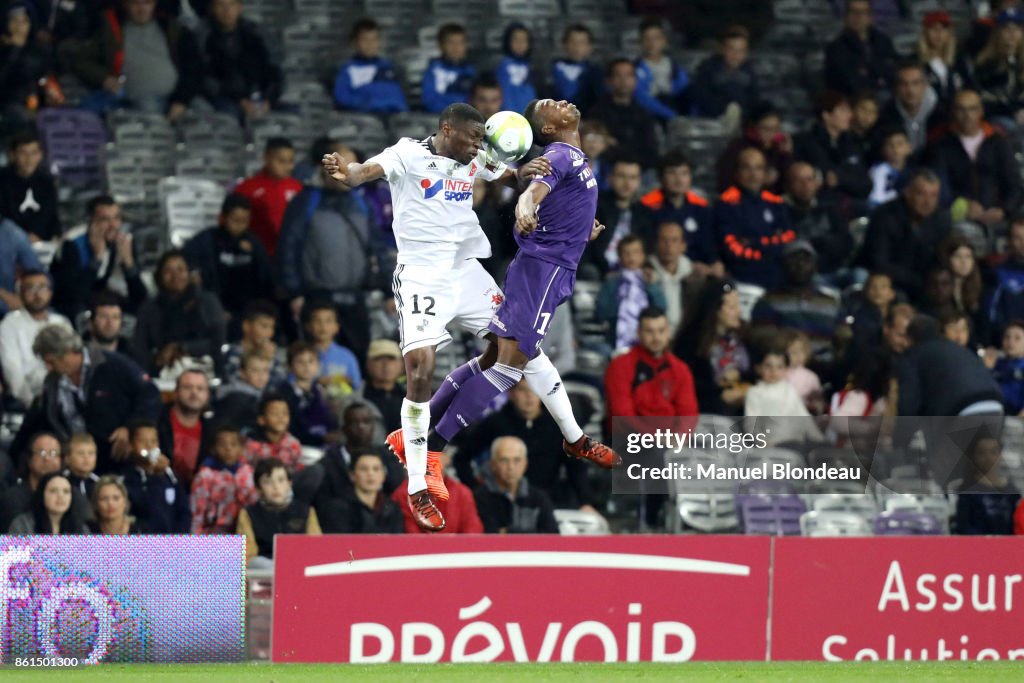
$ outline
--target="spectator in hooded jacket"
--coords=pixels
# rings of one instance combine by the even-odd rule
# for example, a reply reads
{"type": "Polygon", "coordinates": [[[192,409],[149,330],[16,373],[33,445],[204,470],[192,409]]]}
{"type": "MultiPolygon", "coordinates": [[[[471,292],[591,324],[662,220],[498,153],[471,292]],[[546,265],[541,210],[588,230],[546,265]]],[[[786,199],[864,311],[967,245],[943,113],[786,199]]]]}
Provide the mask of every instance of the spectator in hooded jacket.
{"type": "Polygon", "coordinates": [[[44,158],[39,139],[34,131],[26,130],[12,137],[8,144],[8,158],[12,164],[0,170],[0,218],[7,218],[13,221],[26,232],[32,242],[56,240],[62,232],[58,211],[58,201],[56,183],[43,164],[44,158]]]}
{"type": "Polygon", "coordinates": [[[668,42],[664,24],[660,18],[647,18],[641,23],[640,32],[641,56],[636,62],[636,87],[635,96],[637,104],[658,118],[668,120],[687,110],[682,98],[690,82],[688,73],[665,54],[668,42]]]}
{"type": "Polygon", "coordinates": [[[476,68],[467,61],[467,37],[465,28],[459,24],[449,23],[439,27],[437,38],[441,56],[433,59],[429,62],[423,76],[421,96],[424,108],[429,112],[439,113],[450,104],[468,101],[472,82],[476,75],[476,68]]]}
{"type": "Polygon", "coordinates": [[[698,115],[706,117],[717,117],[722,115],[730,104],[737,104],[744,114],[748,114],[758,104],[760,96],[757,77],[749,58],[749,32],[744,26],[731,26],[724,31],[720,38],[718,54],[703,61],[699,67],[691,89],[691,97],[698,115]]]}
{"type": "Polygon", "coordinates": [[[603,73],[600,67],[591,60],[593,49],[593,34],[585,24],[571,24],[564,29],[561,41],[563,56],[552,62],[551,79],[554,99],[572,101],[582,112],[589,112],[589,107],[596,101],[603,89],[603,73]]]}
{"type": "Polygon", "coordinates": [[[262,170],[241,182],[233,191],[249,198],[251,205],[250,229],[263,246],[268,256],[275,257],[278,239],[286,208],[291,199],[301,191],[302,183],[291,176],[295,166],[295,151],[293,143],[287,137],[272,137],[265,142],[262,170]]]}
{"type": "Polygon", "coordinates": [[[221,534],[234,533],[239,513],[246,507],[259,501],[259,493],[254,482],[252,466],[242,459],[243,449],[241,437],[237,429],[224,423],[215,430],[210,455],[204,460],[192,483],[191,496],[192,534],[221,534]]]}
{"type": "Polygon", "coordinates": [[[156,372],[172,365],[181,358],[209,356],[219,364],[221,348],[226,340],[226,325],[224,311],[216,296],[199,288],[191,282],[186,258],[181,250],[171,250],[162,255],[155,269],[158,293],[154,299],[146,303],[139,311],[133,346],[136,360],[144,367],[156,372]]]}
{"type": "Polygon", "coordinates": [[[527,27],[520,22],[512,22],[505,29],[502,42],[504,55],[496,70],[497,78],[502,90],[503,98],[502,109],[517,112],[523,112],[530,101],[537,98],[537,92],[532,79],[530,59],[532,37],[527,27]]]}
{"type": "Polygon", "coordinates": [[[381,55],[381,32],[377,21],[366,17],[356,22],[349,37],[355,51],[350,59],[341,66],[335,79],[333,92],[335,104],[341,109],[382,114],[408,111],[408,106],[393,64],[381,55]]]}
{"type": "Polygon", "coordinates": [[[278,102],[283,90],[284,81],[281,69],[272,60],[266,44],[254,23],[242,17],[243,5],[241,0],[212,0],[208,17],[197,29],[197,42],[203,61],[203,76],[202,93],[217,110],[233,114],[243,121],[263,115],[278,102]]]}
{"type": "Polygon", "coordinates": [[[202,82],[202,60],[193,34],[175,20],[156,16],[156,0],[122,0],[119,6],[104,11],[99,32],[76,48],[71,56],[71,71],[94,91],[83,100],[80,106],[98,112],[125,106],[151,112],[166,113],[171,122],[180,120],[185,114],[194,97],[200,93],[202,82]]]}
{"type": "Polygon", "coordinates": [[[849,0],[846,5],[843,31],[825,49],[825,83],[827,87],[849,96],[865,90],[883,91],[893,83],[895,62],[898,56],[891,38],[873,26],[871,0],[849,0]]]}
{"type": "Polygon", "coordinates": [[[217,296],[224,310],[230,316],[233,329],[238,329],[241,317],[248,302],[254,299],[272,299],[275,295],[272,274],[272,264],[262,245],[250,230],[251,203],[244,195],[230,193],[223,202],[218,221],[219,225],[200,232],[188,241],[183,250],[191,270],[198,273],[203,289],[217,296]]]}

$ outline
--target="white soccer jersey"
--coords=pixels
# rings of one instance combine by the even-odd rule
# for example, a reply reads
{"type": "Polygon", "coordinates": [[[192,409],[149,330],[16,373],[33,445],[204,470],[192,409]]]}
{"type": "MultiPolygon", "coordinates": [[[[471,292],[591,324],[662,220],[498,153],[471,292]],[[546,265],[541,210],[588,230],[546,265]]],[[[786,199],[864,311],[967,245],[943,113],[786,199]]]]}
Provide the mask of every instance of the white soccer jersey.
{"type": "Polygon", "coordinates": [[[393,228],[398,248],[398,264],[428,265],[440,268],[450,268],[458,261],[471,258],[485,258],[491,255],[490,245],[473,210],[473,184],[478,177],[490,182],[503,175],[507,167],[503,163],[490,170],[485,164],[483,152],[467,166],[432,152],[428,140],[419,141],[411,138],[403,138],[366,162],[381,165],[390,185],[393,207],[393,228]]]}

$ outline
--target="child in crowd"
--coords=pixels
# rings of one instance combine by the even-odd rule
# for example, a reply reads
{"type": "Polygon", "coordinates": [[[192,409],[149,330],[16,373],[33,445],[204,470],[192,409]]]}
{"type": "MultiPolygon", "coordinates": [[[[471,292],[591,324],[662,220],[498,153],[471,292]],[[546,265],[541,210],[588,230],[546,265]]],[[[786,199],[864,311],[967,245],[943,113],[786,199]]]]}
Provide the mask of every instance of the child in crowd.
{"type": "Polygon", "coordinates": [[[816,414],[823,411],[822,402],[823,398],[822,387],[818,375],[806,367],[806,363],[811,355],[811,348],[810,341],[806,334],[793,330],[786,333],[786,346],[789,362],[789,366],[786,372],[786,379],[796,390],[802,401],[809,411],[816,414]]]}
{"type": "Polygon", "coordinates": [[[287,466],[290,474],[302,470],[301,455],[301,444],[293,435],[288,432],[290,420],[289,404],[283,395],[278,393],[267,393],[259,403],[258,429],[254,430],[246,440],[244,458],[250,465],[257,467],[260,462],[267,459],[277,459],[287,466]]]}
{"type": "Polygon", "coordinates": [[[503,37],[503,49],[504,55],[496,70],[496,75],[502,91],[502,109],[522,113],[530,101],[537,98],[536,89],[531,81],[531,67],[530,63],[531,35],[526,25],[520,22],[511,22],[505,29],[503,37]]]}
{"type": "Polygon", "coordinates": [[[302,188],[302,184],[291,176],[295,166],[295,150],[291,140],[281,137],[272,137],[265,143],[262,169],[254,175],[246,179],[236,187],[234,191],[249,198],[251,205],[250,229],[260,241],[271,258],[275,255],[277,243],[286,206],[302,188]]]}
{"type": "Polygon", "coordinates": [[[305,330],[308,338],[316,348],[320,365],[320,377],[331,398],[339,398],[361,388],[363,380],[357,357],[351,350],[334,342],[340,328],[336,310],[331,302],[321,301],[310,304],[305,310],[305,330]]]}
{"type": "Polygon", "coordinates": [[[780,348],[771,348],[763,353],[759,363],[754,364],[760,380],[748,390],[745,399],[745,414],[748,418],[765,417],[790,419],[776,420],[770,427],[770,432],[749,419],[747,429],[752,433],[764,433],[769,446],[788,441],[822,440],[823,436],[815,424],[796,389],[787,381],[788,359],[785,351],[780,348]]]}
{"type": "Polygon", "coordinates": [[[212,455],[204,460],[193,481],[191,505],[192,515],[192,534],[225,534],[234,532],[239,512],[245,507],[258,501],[258,493],[254,484],[252,467],[241,458],[243,450],[241,436],[237,428],[223,423],[214,430],[212,455]]]}
{"type": "Polygon", "coordinates": [[[845,318],[852,329],[855,342],[860,345],[876,343],[889,310],[896,298],[896,293],[892,285],[891,277],[885,272],[873,272],[869,275],[862,291],[854,294],[847,305],[845,318]]]}
{"type": "Polygon", "coordinates": [[[321,529],[314,509],[307,503],[295,499],[288,467],[277,458],[271,457],[256,463],[254,476],[259,493],[259,501],[241,510],[238,517],[237,531],[246,537],[246,557],[250,567],[272,567],[274,537],[278,534],[296,534],[321,535],[321,529]]]}
{"type": "Polygon", "coordinates": [[[149,533],[160,534],[182,534],[189,533],[191,525],[188,494],[175,475],[168,459],[160,450],[156,422],[149,420],[138,420],[129,425],[129,438],[131,449],[131,463],[124,473],[124,482],[133,514],[149,533]]]}
{"type": "Polygon", "coordinates": [[[97,460],[97,450],[94,438],[86,432],[78,432],[71,436],[67,453],[65,457],[65,467],[62,473],[70,482],[73,489],[77,489],[82,495],[86,501],[91,500],[96,483],[100,479],[94,472],[97,460]]]}
{"type": "Polygon", "coordinates": [[[610,164],[606,161],[602,160],[601,156],[612,146],[613,140],[606,126],[601,121],[582,121],[579,127],[582,147],[581,148],[588,160],[595,178],[598,182],[598,189],[603,192],[610,189],[610,164]]]}
{"type": "Polygon", "coordinates": [[[458,23],[447,23],[438,28],[437,41],[441,55],[429,62],[423,74],[421,101],[427,112],[439,113],[451,104],[468,101],[472,82],[476,75],[476,70],[467,60],[468,46],[466,29],[458,23]]]}
{"type": "MultiPolygon", "coordinates": [[[[593,50],[593,37],[590,29],[583,24],[572,24],[564,30],[561,41],[563,56],[553,62],[551,72],[551,81],[553,88],[553,97],[557,100],[564,100],[575,103],[581,111],[586,111],[602,92],[604,76],[600,67],[591,61],[593,50]]],[[[587,154],[592,162],[597,157],[587,154]]]]}
{"type": "Polygon", "coordinates": [[[1003,393],[1005,408],[1008,415],[1024,415],[1024,320],[1015,320],[1008,323],[1004,331],[1002,344],[1003,356],[997,360],[993,369],[993,374],[1003,393]]]}
{"type": "Polygon", "coordinates": [[[382,114],[408,111],[406,99],[392,63],[381,55],[381,34],[379,24],[373,19],[365,18],[355,22],[350,37],[354,49],[350,60],[342,65],[335,79],[333,94],[336,107],[355,111],[382,114]]]}
{"type": "MultiPolygon", "coordinates": [[[[647,18],[640,24],[640,39],[641,55],[636,64],[636,103],[660,119],[669,120],[682,112],[681,99],[690,82],[689,76],[685,69],[678,65],[667,55],[668,39],[662,20],[657,18],[647,18]]],[[[718,112],[707,116],[717,116],[722,112],[718,112]]]]}
{"type": "Polygon", "coordinates": [[[245,428],[254,428],[257,422],[260,399],[269,382],[271,362],[263,356],[253,351],[243,353],[238,378],[219,387],[215,412],[218,417],[245,428]]]}
{"type": "Polygon", "coordinates": [[[288,366],[291,373],[288,380],[280,389],[286,398],[289,406],[291,419],[291,431],[303,445],[321,447],[328,441],[335,439],[338,422],[321,389],[318,379],[322,373],[317,348],[307,342],[296,342],[288,349],[288,366]]]}
{"type": "Polygon", "coordinates": [[[597,299],[596,314],[598,320],[608,323],[608,339],[613,348],[627,350],[636,342],[640,311],[649,306],[656,306],[663,310],[668,306],[661,285],[657,283],[654,272],[647,263],[643,241],[639,236],[631,234],[622,238],[617,247],[620,267],[619,274],[604,282],[597,299]]]}
{"type": "Polygon", "coordinates": [[[239,342],[228,345],[224,355],[223,363],[225,379],[230,382],[240,379],[242,356],[246,353],[252,353],[267,359],[270,363],[269,383],[273,386],[284,381],[287,376],[284,351],[278,348],[274,341],[276,330],[277,310],[271,302],[264,300],[253,300],[247,305],[242,315],[241,326],[242,337],[239,342]]]}
{"type": "Polygon", "coordinates": [[[886,132],[882,138],[881,154],[882,158],[881,162],[871,167],[870,172],[872,183],[872,190],[869,196],[869,203],[874,207],[897,198],[901,184],[901,180],[906,170],[908,159],[913,151],[906,133],[901,129],[893,129],[886,132]]]}

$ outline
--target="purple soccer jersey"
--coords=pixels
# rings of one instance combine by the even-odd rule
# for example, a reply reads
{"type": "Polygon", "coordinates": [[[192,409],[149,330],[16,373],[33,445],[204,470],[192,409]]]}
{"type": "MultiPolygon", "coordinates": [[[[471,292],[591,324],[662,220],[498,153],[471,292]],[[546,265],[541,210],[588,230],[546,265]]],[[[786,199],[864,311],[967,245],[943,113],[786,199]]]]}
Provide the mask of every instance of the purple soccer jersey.
{"type": "Polygon", "coordinates": [[[546,184],[551,190],[539,207],[537,229],[528,235],[515,235],[521,251],[538,259],[576,271],[592,230],[596,213],[598,194],[597,181],[582,151],[567,143],[557,142],[547,146],[542,154],[550,161],[552,170],[549,175],[532,180],[546,184]]]}

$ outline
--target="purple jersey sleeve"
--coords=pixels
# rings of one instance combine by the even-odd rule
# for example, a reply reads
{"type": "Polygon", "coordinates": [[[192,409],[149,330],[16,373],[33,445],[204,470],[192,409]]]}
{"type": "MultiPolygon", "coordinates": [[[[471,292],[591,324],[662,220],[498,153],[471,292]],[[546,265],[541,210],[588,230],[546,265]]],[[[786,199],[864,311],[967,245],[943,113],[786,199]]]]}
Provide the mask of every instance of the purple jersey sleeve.
{"type": "Polygon", "coordinates": [[[554,190],[558,183],[567,175],[571,174],[572,163],[567,153],[561,149],[556,148],[547,150],[543,155],[550,161],[552,171],[547,175],[537,178],[535,177],[532,182],[539,182],[547,185],[550,190],[554,190]]]}

